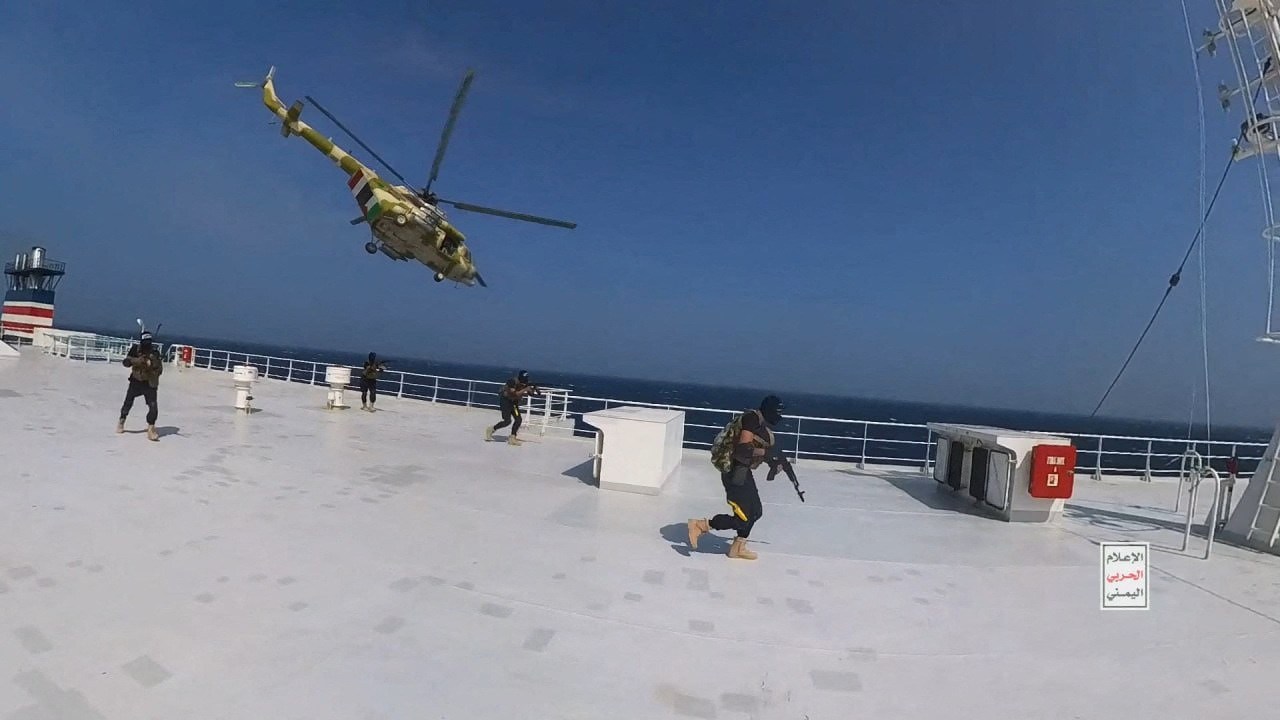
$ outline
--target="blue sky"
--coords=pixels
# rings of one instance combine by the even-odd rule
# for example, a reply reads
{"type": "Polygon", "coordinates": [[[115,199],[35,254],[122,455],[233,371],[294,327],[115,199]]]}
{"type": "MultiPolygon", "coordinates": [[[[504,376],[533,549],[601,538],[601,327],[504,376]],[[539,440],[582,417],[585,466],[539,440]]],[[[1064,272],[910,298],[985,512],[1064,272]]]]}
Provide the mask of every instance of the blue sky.
{"type": "MultiPolygon", "coordinates": [[[[1199,157],[1196,98],[1180,9],[1165,3],[1014,3],[981,3],[378,3],[129,3],[7,3],[0,11],[0,249],[8,254],[38,241],[70,266],[57,307],[63,322],[127,326],[141,314],[181,333],[469,362],[1060,412],[1090,412],[1149,315],[1196,224],[1199,157]],[[304,142],[280,137],[258,95],[231,83],[259,79],[272,64],[285,102],[313,94],[415,183],[424,183],[450,100],[466,67],[479,70],[436,188],[446,197],[575,220],[570,232],[455,211],[490,288],[465,289],[432,282],[428,270],[363,253],[367,230],[346,224],[356,210],[340,172],[304,142]]],[[[1213,412],[1217,421],[1273,422],[1280,348],[1256,343],[1266,311],[1266,258],[1256,169],[1251,163],[1233,170],[1207,234],[1213,412]]],[[[1202,382],[1195,260],[1104,413],[1186,419],[1193,385],[1202,382]]],[[[1241,119],[1225,113],[1206,95],[1210,190],[1241,119]]],[[[1235,80],[1222,55],[1204,63],[1206,84],[1235,80]]],[[[1196,31],[1215,22],[1211,2],[1191,5],[1196,31]]],[[[313,109],[303,116],[363,157],[313,109]]]]}

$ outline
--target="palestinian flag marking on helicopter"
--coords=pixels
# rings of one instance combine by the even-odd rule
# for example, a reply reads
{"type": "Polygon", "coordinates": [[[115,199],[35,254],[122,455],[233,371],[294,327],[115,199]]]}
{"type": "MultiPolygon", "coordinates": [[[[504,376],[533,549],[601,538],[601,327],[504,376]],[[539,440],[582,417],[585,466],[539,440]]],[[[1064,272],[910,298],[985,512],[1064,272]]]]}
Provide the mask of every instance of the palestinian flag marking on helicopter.
{"type": "Polygon", "coordinates": [[[382,214],[382,209],[377,201],[369,184],[369,178],[364,177],[363,170],[359,170],[348,180],[348,185],[363,212],[366,219],[371,222],[382,214]]]}

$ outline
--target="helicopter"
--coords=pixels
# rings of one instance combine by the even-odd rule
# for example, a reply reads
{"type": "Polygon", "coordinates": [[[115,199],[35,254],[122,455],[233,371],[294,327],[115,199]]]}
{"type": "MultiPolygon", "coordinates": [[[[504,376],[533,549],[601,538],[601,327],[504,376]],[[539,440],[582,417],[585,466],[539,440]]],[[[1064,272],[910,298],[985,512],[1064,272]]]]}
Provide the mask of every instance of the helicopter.
{"type": "Polygon", "coordinates": [[[413,189],[410,183],[311,96],[303,97],[336,125],[401,182],[398,186],[389,182],[300,119],[304,103],[296,101],[286,109],[274,88],[275,67],[271,66],[263,82],[236,82],[236,88],[262,88],[264,105],[279,119],[282,136],[298,135],[328,157],[348,175],[347,185],[362,214],[349,222],[353,225],[368,224],[373,238],[363,246],[369,254],[381,253],[395,261],[418,261],[435,271],[434,280],[440,282],[448,279],[469,287],[487,285],[477,269],[464,235],[449,221],[440,206],[446,204],[461,210],[569,229],[577,228],[575,223],[439,198],[430,188],[436,180],[459,113],[475,74],[474,69],[466,72],[456,94],[439,142],[426,186],[420,190],[413,189]]]}

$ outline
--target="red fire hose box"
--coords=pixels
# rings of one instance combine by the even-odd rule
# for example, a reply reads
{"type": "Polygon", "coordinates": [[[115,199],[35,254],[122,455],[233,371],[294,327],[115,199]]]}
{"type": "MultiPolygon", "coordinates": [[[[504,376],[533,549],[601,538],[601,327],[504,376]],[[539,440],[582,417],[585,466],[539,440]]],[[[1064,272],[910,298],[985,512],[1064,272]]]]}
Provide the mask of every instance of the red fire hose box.
{"type": "Polygon", "coordinates": [[[1072,445],[1038,445],[1033,448],[1031,476],[1029,490],[1032,497],[1047,499],[1066,499],[1072,496],[1074,480],[1074,470],[1076,463],[1076,448],[1072,445]]]}

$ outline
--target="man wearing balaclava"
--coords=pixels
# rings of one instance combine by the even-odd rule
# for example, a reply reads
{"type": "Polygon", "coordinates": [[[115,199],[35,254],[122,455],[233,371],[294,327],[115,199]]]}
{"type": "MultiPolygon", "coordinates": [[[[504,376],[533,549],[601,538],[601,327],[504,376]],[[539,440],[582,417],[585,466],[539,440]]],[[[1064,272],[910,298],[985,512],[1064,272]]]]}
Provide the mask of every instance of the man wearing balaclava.
{"type": "Polygon", "coordinates": [[[371,412],[375,411],[378,378],[385,369],[385,363],[378,363],[376,353],[370,352],[361,372],[361,389],[362,409],[371,412]]]}
{"type": "Polygon", "coordinates": [[[758,555],[746,548],[747,540],[754,525],[762,515],[762,505],[752,471],[765,461],[774,469],[787,461],[776,454],[776,445],[773,429],[782,419],[783,402],[777,396],[771,395],[763,399],[759,408],[746,411],[741,418],[741,430],[732,451],[732,469],[722,474],[722,481],[731,513],[717,515],[710,519],[689,519],[688,526],[690,545],[696,549],[699,536],[712,530],[732,530],[737,532],[728,552],[730,558],[754,560],[758,555]]]}
{"type": "Polygon", "coordinates": [[[507,439],[509,445],[519,445],[523,442],[517,437],[522,421],[519,405],[521,399],[528,394],[541,396],[540,390],[530,382],[528,371],[520,370],[516,376],[508,380],[499,392],[500,402],[501,422],[485,429],[485,438],[486,442],[492,441],[494,432],[510,425],[511,429],[507,439]]]}
{"type": "Polygon", "coordinates": [[[159,379],[163,371],[163,362],[157,349],[153,346],[151,333],[145,331],[140,334],[139,343],[131,347],[122,363],[126,367],[131,368],[127,393],[121,409],[116,433],[123,433],[126,420],[136,398],[141,395],[148,406],[148,412],[146,418],[148,439],[152,441],[159,440],[154,426],[158,416],[157,392],[159,379]]]}

